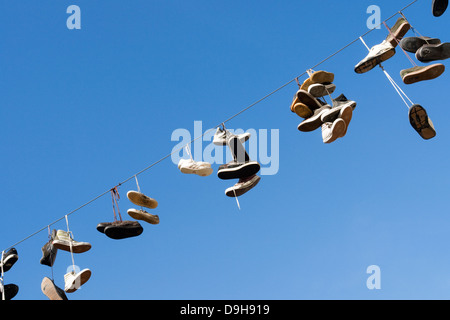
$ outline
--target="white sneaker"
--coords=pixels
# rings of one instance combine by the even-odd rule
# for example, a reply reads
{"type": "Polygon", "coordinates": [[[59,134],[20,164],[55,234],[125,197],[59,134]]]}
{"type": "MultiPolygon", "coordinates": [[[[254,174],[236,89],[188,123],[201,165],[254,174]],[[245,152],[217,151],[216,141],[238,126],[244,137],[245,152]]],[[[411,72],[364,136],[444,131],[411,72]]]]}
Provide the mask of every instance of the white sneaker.
{"type": "Polygon", "coordinates": [[[326,143],[330,143],[334,142],[338,138],[342,137],[346,130],[346,124],[344,120],[340,118],[339,118],[332,122],[328,122],[323,124],[322,127],[322,134],[323,142],[326,143]]]}
{"type": "Polygon", "coordinates": [[[189,174],[196,174],[200,176],[208,176],[212,174],[213,170],[210,163],[206,162],[197,162],[191,159],[181,159],[179,162],[178,167],[182,173],[189,174]]]}
{"type": "Polygon", "coordinates": [[[85,269],[76,274],[74,271],[72,271],[64,275],[65,287],[65,292],[70,293],[74,292],[78,289],[84,284],[88,281],[91,275],[91,271],[89,269],[85,269]]]}
{"type": "Polygon", "coordinates": [[[239,182],[237,183],[233,186],[227,189],[226,188],[225,194],[230,197],[236,197],[240,196],[244,194],[248,191],[250,190],[258,184],[261,178],[256,175],[255,175],[248,177],[239,179],[239,182]]]}
{"type": "Polygon", "coordinates": [[[361,74],[369,71],[375,67],[382,62],[383,62],[394,56],[396,52],[394,46],[388,41],[384,40],[383,42],[377,45],[373,46],[370,50],[368,55],[361,61],[355,66],[355,72],[361,74]]]}
{"type": "MultiPolygon", "coordinates": [[[[231,134],[230,132],[222,130],[221,128],[217,128],[217,130],[214,136],[213,141],[214,144],[220,146],[225,146],[227,143],[227,139],[231,134]]],[[[250,138],[251,134],[249,133],[245,133],[243,134],[237,135],[238,139],[242,142],[240,143],[245,143],[250,138]]]]}

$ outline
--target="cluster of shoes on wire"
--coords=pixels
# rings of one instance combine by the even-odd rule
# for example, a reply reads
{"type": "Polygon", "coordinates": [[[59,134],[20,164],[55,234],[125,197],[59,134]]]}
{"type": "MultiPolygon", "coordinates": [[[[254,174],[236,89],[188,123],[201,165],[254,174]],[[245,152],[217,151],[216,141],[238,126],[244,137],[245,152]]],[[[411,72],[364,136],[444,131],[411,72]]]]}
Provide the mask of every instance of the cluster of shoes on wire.
{"type": "MultiPolygon", "coordinates": [[[[450,43],[442,43],[440,39],[422,36],[415,30],[404,16],[397,20],[394,26],[390,29],[385,25],[389,32],[385,40],[381,43],[370,48],[368,55],[355,66],[355,72],[359,74],[366,73],[379,65],[385,71],[381,63],[391,58],[395,55],[397,45],[402,50],[413,65],[411,68],[404,69],[400,71],[400,75],[404,84],[409,85],[423,81],[436,79],[445,72],[445,66],[441,63],[436,63],[428,64],[431,62],[450,58],[450,43]],[[413,53],[416,59],[426,65],[419,65],[410,57],[409,53],[413,53]],[[410,29],[416,34],[412,37],[404,37],[410,29]]],[[[434,126],[425,109],[420,104],[413,104],[409,109],[409,118],[411,126],[416,130],[423,139],[427,140],[436,136],[436,132],[434,126]]]]}
{"type": "MultiPolygon", "coordinates": [[[[235,135],[222,126],[222,128],[218,127],[214,135],[213,143],[218,146],[228,146],[234,159],[230,162],[219,166],[217,174],[220,179],[225,180],[238,179],[238,182],[225,190],[225,194],[230,197],[238,197],[244,194],[256,186],[259,182],[260,178],[257,174],[260,169],[260,164],[256,161],[251,160],[243,145],[252,136],[248,132],[243,134],[235,135]]],[[[178,164],[178,168],[182,173],[189,174],[196,174],[203,177],[211,175],[213,171],[210,163],[206,162],[195,161],[192,157],[189,159],[181,159],[178,164]]]]}
{"type": "Polygon", "coordinates": [[[356,105],[356,101],[348,100],[343,93],[334,99],[331,95],[335,92],[336,86],[333,82],[335,77],[333,73],[325,71],[318,71],[308,70],[309,77],[301,84],[299,83],[299,89],[294,96],[290,109],[295,114],[304,119],[298,126],[298,130],[302,132],[311,132],[321,127],[322,131],[322,139],[324,143],[329,144],[346,135],[356,105]],[[325,96],[329,96],[332,102],[332,106],[325,101],[325,96]]]}

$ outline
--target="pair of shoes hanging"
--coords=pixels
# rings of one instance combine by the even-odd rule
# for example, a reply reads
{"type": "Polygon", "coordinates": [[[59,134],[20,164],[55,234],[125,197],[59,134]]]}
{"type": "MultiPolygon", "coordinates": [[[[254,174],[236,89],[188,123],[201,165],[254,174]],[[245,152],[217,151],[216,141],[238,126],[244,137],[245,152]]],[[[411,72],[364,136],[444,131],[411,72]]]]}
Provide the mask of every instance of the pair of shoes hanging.
{"type": "Polygon", "coordinates": [[[142,207],[145,207],[151,209],[156,209],[159,203],[154,199],[149,197],[138,191],[128,191],[127,196],[130,201],[134,204],[140,206],[142,209],[138,209],[130,208],[127,212],[132,218],[136,220],[141,220],[151,224],[155,225],[159,224],[160,220],[158,215],[154,215],[147,212],[142,207]]]}
{"type": "Polygon", "coordinates": [[[56,286],[56,285],[53,280],[47,277],[44,277],[41,283],[41,290],[49,299],[50,300],[68,300],[64,290],[56,286]]]}
{"type": "Polygon", "coordinates": [[[439,17],[444,14],[448,6],[448,0],[433,0],[432,3],[432,13],[435,17],[439,17]]]}
{"type": "Polygon", "coordinates": [[[0,270],[2,271],[0,285],[0,300],[11,300],[18,294],[19,288],[16,284],[8,284],[4,285],[3,278],[3,273],[9,271],[18,260],[18,253],[15,248],[11,248],[6,252],[2,252],[0,259],[0,270]]]}

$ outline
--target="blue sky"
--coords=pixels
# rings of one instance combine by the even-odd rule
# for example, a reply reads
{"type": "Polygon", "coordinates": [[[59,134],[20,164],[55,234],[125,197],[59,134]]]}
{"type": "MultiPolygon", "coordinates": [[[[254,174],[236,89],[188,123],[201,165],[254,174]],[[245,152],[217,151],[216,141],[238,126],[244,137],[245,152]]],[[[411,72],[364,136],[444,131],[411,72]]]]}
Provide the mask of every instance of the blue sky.
{"type": "MultiPolygon", "coordinates": [[[[368,51],[359,41],[315,69],[335,73],[336,95],[343,93],[357,104],[347,135],[330,145],[323,144],[320,130],[308,134],[296,130],[301,119],[288,110],[297,86],[294,82],[226,124],[229,129],[279,130],[279,169],[277,175],[263,176],[259,185],[239,199],[241,209],[223,191],[235,182],[219,180],[215,171],[209,178],[181,174],[170,158],[138,176],[141,191],[159,201],[159,207],[150,212],[159,215],[161,223],[156,226],[143,223],[143,235],[117,242],[96,231],[96,224],[114,219],[109,193],[68,217],[75,240],[91,242],[92,250],[75,256],[75,265],[92,270],[92,278],[79,290],[68,295],[68,299],[170,299],[449,299],[450,291],[449,227],[447,195],[450,186],[448,165],[449,111],[445,101],[449,80],[448,72],[435,80],[404,86],[398,72],[412,66],[401,50],[383,66],[414,102],[423,105],[436,126],[437,137],[425,142],[410,126],[406,107],[379,68],[361,76],[352,70],[368,51]],[[377,264],[381,270],[381,290],[368,290],[366,268],[377,264]]],[[[194,121],[202,121],[203,130],[210,129],[297,76],[366,32],[367,7],[374,4],[381,8],[382,19],[388,18],[411,1],[229,1],[225,2],[201,0],[181,1],[96,1],[2,0],[0,14],[1,27],[0,132],[2,151],[0,176],[2,193],[0,245],[4,250],[118,184],[171,152],[177,142],[170,139],[176,129],[188,129],[194,137],[194,121]],[[81,8],[81,30],[66,29],[67,7],[74,4],[81,8]]],[[[45,230],[18,244],[19,261],[5,275],[5,282],[19,285],[17,299],[48,300],[39,287],[44,276],[52,277],[52,269],[39,263],[48,234],[45,230]]],[[[438,19],[431,15],[431,1],[420,0],[403,13],[421,34],[447,41],[450,24],[447,13],[438,19]]],[[[70,253],[59,251],[53,271],[54,282],[63,289],[66,270],[72,263],[70,253]]],[[[124,220],[132,220],[125,211],[135,206],[126,199],[127,190],[137,190],[133,179],[121,186],[119,206],[124,220]]],[[[381,42],[388,32],[380,28],[363,38],[370,47],[381,42]]],[[[67,229],[63,219],[50,228],[67,229]]],[[[390,27],[398,17],[389,20],[390,27]]]]}

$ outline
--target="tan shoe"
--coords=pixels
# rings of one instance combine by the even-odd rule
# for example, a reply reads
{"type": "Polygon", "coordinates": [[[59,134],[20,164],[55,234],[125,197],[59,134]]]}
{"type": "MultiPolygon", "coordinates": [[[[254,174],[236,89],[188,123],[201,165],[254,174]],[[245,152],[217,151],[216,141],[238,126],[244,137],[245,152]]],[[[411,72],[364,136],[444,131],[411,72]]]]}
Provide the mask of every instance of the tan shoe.
{"type": "Polygon", "coordinates": [[[72,250],[73,253],[82,253],[87,251],[91,249],[91,244],[87,242],[79,242],[72,239],[69,233],[63,230],[58,230],[53,240],[52,244],[54,248],[70,252],[72,250]]]}
{"type": "Polygon", "coordinates": [[[400,74],[404,83],[407,84],[411,84],[422,81],[435,79],[441,75],[445,70],[445,66],[439,63],[427,66],[417,66],[412,68],[401,70],[400,74]]]}
{"type": "Polygon", "coordinates": [[[147,196],[142,193],[135,191],[128,191],[127,196],[130,201],[135,204],[139,206],[148,208],[153,209],[154,209],[158,206],[158,202],[154,199],[151,198],[147,196]]]}
{"type": "Polygon", "coordinates": [[[143,210],[140,210],[132,208],[127,211],[128,213],[133,219],[138,220],[142,220],[155,225],[159,224],[160,220],[158,215],[154,215],[147,212],[143,210]]]}
{"type": "Polygon", "coordinates": [[[397,40],[398,41],[400,42],[403,38],[406,33],[411,29],[411,26],[407,20],[402,17],[400,17],[395,24],[391,29],[391,31],[387,37],[386,40],[388,42],[395,48],[398,44],[397,40]]]}
{"type": "Polygon", "coordinates": [[[61,289],[55,285],[54,281],[45,276],[41,283],[41,289],[44,294],[51,300],[68,300],[66,295],[65,294],[64,290],[61,289]]]}

